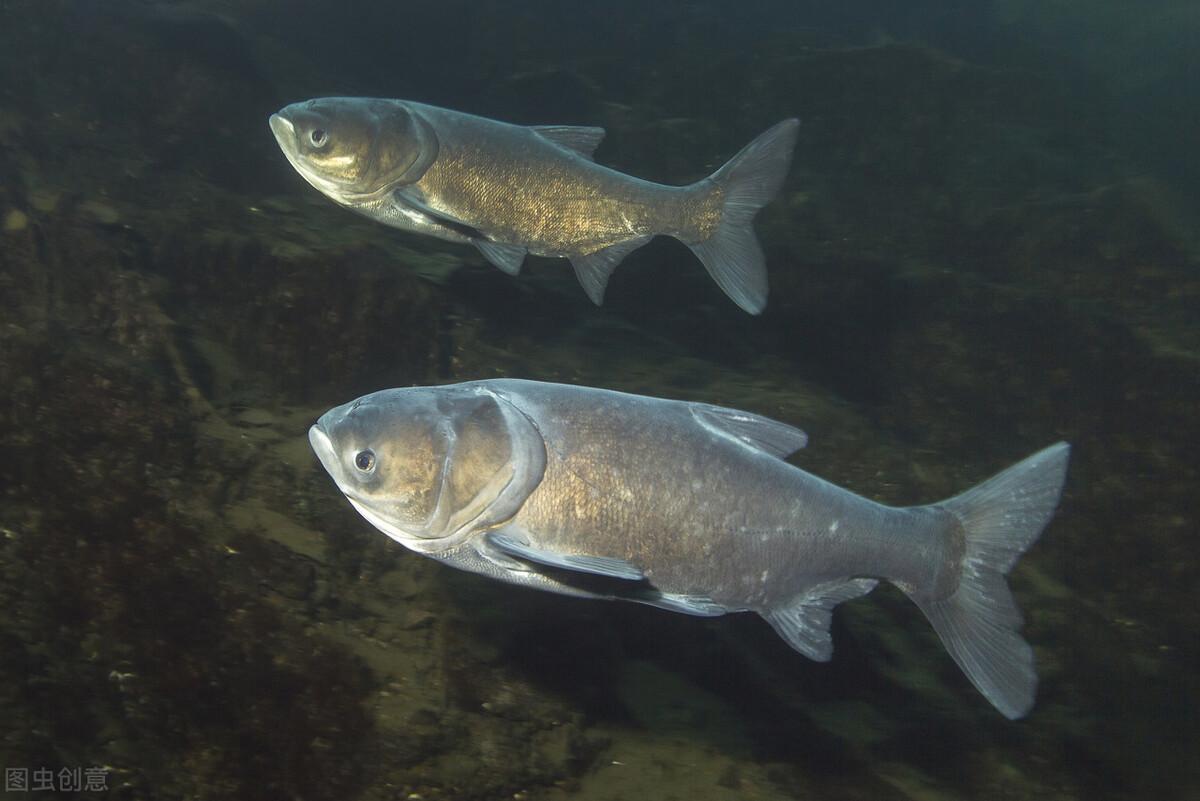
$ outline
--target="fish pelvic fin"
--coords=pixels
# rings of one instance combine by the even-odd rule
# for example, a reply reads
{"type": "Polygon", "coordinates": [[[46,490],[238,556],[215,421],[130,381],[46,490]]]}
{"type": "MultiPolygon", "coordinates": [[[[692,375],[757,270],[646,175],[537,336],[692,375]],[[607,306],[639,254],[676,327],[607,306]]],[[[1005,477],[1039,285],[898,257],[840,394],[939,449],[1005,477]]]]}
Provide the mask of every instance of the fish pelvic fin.
{"type": "Polygon", "coordinates": [[[759,314],[765,308],[768,291],[767,275],[763,253],[752,226],[753,218],[778,192],[789,169],[799,124],[797,119],[787,119],[773,126],[746,146],[706,180],[718,186],[724,199],[720,220],[713,234],[708,239],[688,245],[724,292],[742,309],[752,314],[759,314]]]}
{"type": "Polygon", "coordinates": [[[968,491],[935,506],[951,512],[960,526],[965,545],[955,589],[947,596],[934,599],[917,587],[910,595],[930,621],[947,650],[975,687],[1005,716],[1012,720],[1026,715],[1033,705],[1037,682],[1032,648],[1019,634],[1023,619],[1005,579],[1020,556],[1036,541],[1056,510],[1064,483],[1070,446],[1062,441],[1031,456],[968,491]]]}

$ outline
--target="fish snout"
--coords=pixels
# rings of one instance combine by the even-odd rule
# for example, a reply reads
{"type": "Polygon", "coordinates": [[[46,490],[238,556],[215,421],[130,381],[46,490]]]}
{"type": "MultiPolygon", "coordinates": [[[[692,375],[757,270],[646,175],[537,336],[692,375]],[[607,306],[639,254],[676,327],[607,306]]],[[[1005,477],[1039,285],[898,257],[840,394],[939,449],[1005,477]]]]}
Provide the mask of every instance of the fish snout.
{"type": "Polygon", "coordinates": [[[329,437],[319,423],[310,427],[308,435],[310,445],[324,468],[332,476],[336,478],[336,471],[337,459],[335,450],[329,437]]]}
{"type": "Polygon", "coordinates": [[[294,149],[296,137],[294,124],[290,120],[278,113],[273,113],[269,119],[269,124],[272,131],[280,145],[288,149],[294,149]]]}

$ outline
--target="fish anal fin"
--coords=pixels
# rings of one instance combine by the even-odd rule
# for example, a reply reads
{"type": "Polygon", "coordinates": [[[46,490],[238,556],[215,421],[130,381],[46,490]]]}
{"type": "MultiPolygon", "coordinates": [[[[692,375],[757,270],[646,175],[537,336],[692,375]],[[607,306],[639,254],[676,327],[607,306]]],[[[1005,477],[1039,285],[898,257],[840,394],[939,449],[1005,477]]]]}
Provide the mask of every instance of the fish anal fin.
{"type": "Polygon", "coordinates": [[[510,556],[552,567],[570,570],[630,581],[640,581],[645,578],[644,573],[634,565],[621,558],[573,554],[564,554],[537,548],[519,540],[513,533],[502,530],[487,533],[485,538],[490,545],[510,556]]]}
{"type": "Polygon", "coordinates": [[[786,604],[761,613],[779,635],[793,648],[815,661],[828,661],[832,657],[833,645],[830,633],[832,610],[837,604],[870,592],[879,583],[874,579],[861,578],[823,583],[815,586],[786,604]]]}
{"type": "Polygon", "coordinates": [[[629,253],[648,242],[651,236],[640,236],[596,251],[589,254],[571,256],[570,260],[579,281],[589,298],[597,305],[602,304],[607,283],[616,267],[629,253]]]}
{"type": "Polygon", "coordinates": [[[780,458],[785,457],[804,447],[807,442],[807,435],[801,429],[759,415],[707,404],[693,403],[691,409],[693,416],[701,425],[716,434],[735,439],[742,444],[780,458]]]}
{"type": "Polygon", "coordinates": [[[513,276],[518,275],[528,250],[524,246],[503,244],[475,238],[472,242],[487,260],[502,271],[513,276]]]}
{"type": "Polygon", "coordinates": [[[530,126],[531,130],[554,144],[569,150],[589,160],[593,160],[594,152],[605,136],[605,129],[599,127],[556,125],[547,125],[543,126],[530,126]]]}

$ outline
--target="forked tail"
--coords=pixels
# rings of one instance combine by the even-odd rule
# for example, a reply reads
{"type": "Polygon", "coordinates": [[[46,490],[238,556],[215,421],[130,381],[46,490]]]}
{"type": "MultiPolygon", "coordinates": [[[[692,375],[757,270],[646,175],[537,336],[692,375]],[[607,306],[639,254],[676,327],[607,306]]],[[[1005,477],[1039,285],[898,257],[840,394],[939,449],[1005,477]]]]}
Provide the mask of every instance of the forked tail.
{"type": "Polygon", "coordinates": [[[1036,541],[1057,507],[1065,477],[1069,451],[1068,443],[1059,442],[1031,456],[968,491],[935,506],[951,512],[960,523],[965,546],[955,591],[937,599],[917,589],[910,595],[926,615],[954,660],[978,689],[1002,714],[1011,719],[1025,716],[1033,705],[1037,681],[1032,648],[1018,633],[1023,621],[1005,578],[1022,553],[1036,541]]]}
{"type": "Polygon", "coordinates": [[[758,211],[778,193],[789,167],[799,124],[797,119],[788,119],[777,124],[752,141],[708,179],[719,186],[723,193],[723,210],[715,232],[707,240],[689,245],[718,285],[739,307],[752,314],[759,314],[766,305],[768,289],[764,257],[751,223],[758,211]]]}

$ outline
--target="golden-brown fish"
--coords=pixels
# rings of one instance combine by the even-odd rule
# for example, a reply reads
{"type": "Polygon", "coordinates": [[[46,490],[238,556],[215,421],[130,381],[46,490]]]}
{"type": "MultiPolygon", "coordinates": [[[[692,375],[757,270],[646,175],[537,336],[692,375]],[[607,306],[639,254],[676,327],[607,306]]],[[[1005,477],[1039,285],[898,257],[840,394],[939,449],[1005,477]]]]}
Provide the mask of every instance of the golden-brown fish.
{"type": "Polygon", "coordinates": [[[625,256],[657,234],[673,235],[691,248],[721,288],[744,310],[757,314],[765,307],[768,285],[763,255],[752,228],[753,215],[777,193],[789,166],[799,122],[787,119],[763,133],[714,174],[688,186],[675,187],[648,182],[593,163],[591,155],[605,133],[601,128],[562,126],[520,126],[399,99],[323,98],[290,105],[270,117],[270,126],[289,161],[308,182],[337,203],[390,226],[475,245],[495,266],[515,276],[527,254],[569,258],[588,296],[599,305],[611,273],[625,256]]]}

